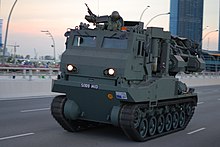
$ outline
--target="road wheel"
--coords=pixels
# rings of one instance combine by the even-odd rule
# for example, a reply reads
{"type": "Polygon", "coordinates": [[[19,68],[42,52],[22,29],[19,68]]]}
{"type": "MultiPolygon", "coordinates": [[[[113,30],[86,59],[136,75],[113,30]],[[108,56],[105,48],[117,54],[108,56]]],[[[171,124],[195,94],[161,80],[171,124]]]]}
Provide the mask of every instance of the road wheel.
{"type": "Polygon", "coordinates": [[[171,113],[167,113],[165,119],[165,131],[169,132],[171,130],[172,124],[172,117],[171,113]]]}
{"type": "Polygon", "coordinates": [[[151,116],[149,120],[149,135],[152,136],[155,134],[157,127],[157,120],[155,116],[151,116]]]}
{"type": "Polygon", "coordinates": [[[179,114],[176,112],[174,112],[173,115],[172,125],[173,129],[176,129],[178,127],[179,121],[179,114]]]}
{"type": "Polygon", "coordinates": [[[179,118],[179,125],[181,128],[185,125],[186,117],[185,113],[182,109],[182,111],[180,111],[179,118]]]}
{"type": "Polygon", "coordinates": [[[189,102],[186,106],[186,114],[189,116],[193,115],[192,114],[192,106],[189,102]]]}
{"type": "Polygon", "coordinates": [[[141,120],[140,125],[138,131],[140,135],[141,138],[145,138],[147,134],[148,130],[148,120],[145,118],[141,120]]]}
{"type": "Polygon", "coordinates": [[[158,116],[157,121],[157,132],[160,134],[163,132],[165,124],[165,118],[163,114],[162,114],[158,116]]]}

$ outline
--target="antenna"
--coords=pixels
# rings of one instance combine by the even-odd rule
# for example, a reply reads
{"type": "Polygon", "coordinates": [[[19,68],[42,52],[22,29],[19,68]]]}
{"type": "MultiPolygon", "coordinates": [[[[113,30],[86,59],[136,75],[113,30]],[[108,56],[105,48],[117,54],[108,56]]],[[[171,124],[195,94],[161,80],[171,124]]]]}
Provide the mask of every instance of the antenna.
{"type": "Polygon", "coordinates": [[[99,15],[99,0],[98,1],[98,17],[99,15]]]}

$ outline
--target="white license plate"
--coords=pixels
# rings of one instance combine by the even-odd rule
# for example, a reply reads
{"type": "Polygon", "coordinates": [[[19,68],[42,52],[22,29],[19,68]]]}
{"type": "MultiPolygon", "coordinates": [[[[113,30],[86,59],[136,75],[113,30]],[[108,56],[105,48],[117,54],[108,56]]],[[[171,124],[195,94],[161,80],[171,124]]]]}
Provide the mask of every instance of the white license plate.
{"type": "Polygon", "coordinates": [[[99,86],[95,84],[81,83],[81,87],[84,88],[98,89],[99,89],[99,86]]]}

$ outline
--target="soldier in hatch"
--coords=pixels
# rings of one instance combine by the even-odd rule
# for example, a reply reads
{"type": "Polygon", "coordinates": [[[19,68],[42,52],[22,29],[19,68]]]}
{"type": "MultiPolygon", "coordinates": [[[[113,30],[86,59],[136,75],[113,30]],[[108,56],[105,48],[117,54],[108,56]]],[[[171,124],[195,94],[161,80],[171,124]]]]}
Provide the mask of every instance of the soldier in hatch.
{"type": "Polygon", "coordinates": [[[113,11],[111,15],[112,16],[109,16],[107,24],[106,22],[104,27],[105,29],[114,31],[117,30],[121,30],[121,27],[123,27],[124,23],[122,18],[117,11],[113,11]]]}
{"type": "Polygon", "coordinates": [[[123,28],[124,22],[122,18],[117,11],[113,11],[111,15],[109,16],[97,16],[93,13],[92,12],[86,3],[85,4],[88,10],[89,15],[86,15],[85,18],[87,21],[93,23],[93,24],[104,23],[104,25],[103,29],[106,30],[113,30],[111,31],[121,30],[122,26],[123,28]]]}

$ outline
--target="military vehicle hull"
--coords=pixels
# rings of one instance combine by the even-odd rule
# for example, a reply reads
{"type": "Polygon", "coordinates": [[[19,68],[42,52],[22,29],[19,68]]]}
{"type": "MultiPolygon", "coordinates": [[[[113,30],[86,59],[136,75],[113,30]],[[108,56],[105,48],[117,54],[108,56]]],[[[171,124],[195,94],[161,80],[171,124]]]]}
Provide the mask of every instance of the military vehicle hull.
{"type": "Polygon", "coordinates": [[[95,83],[95,81],[88,83],[73,82],[58,80],[54,80],[52,91],[66,94],[65,95],[56,97],[52,104],[52,114],[64,129],[73,132],[88,128],[97,124],[111,124],[120,127],[128,137],[136,141],[144,141],[168,134],[174,132],[182,130],[187,126],[193,114],[195,107],[197,104],[197,94],[188,94],[176,95],[176,93],[171,91],[176,91],[176,85],[178,82],[177,78],[169,77],[168,78],[156,79],[136,85],[124,86],[121,85],[117,86],[111,86],[95,83]],[[163,93],[158,92],[163,90],[163,93]],[[60,107],[53,107],[56,106],[60,105],[60,107]],[[157,99],[159,96],[160,100],[157,99]]]}
{"type": "Polygon", "coordinates": [[[64,94],[55,97],[51,105],[51,114],[60,125],[66,130],[72,132],[79,131],[102,124],[114,125],[122,129],[127,136],[136,141],[144,141],[178,131],[183,130],[188,124],[193,115],[197,102],[197,96],[193,88],[187,88],[186,84],[179,81],[175,76],[179,72],[191,73],[194,72],[201,72],[204,68],[204,63],[200,56],[199,48],[190,40],[171,36],[170,32],[165,31],[161,28],[152,27],[145,29],[143,22],[131,21],[124,21],[117,11],[113,13],[116,15],[106,16],[95,16],[88,7],[89,16],[84,17],[87,21],[95,24],[96,28],[90,29],[87,24],[82,23],[74,29],[69,30],[64,34],[67,38],[65,51],[62,55],[60,66],[60,74],[57,80],[53,80],[52,91],[64,94]]]}

